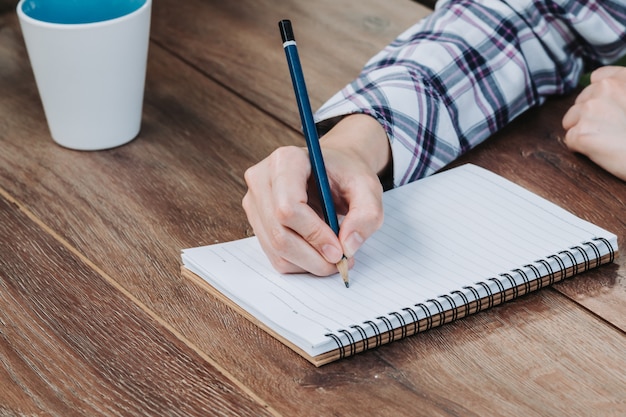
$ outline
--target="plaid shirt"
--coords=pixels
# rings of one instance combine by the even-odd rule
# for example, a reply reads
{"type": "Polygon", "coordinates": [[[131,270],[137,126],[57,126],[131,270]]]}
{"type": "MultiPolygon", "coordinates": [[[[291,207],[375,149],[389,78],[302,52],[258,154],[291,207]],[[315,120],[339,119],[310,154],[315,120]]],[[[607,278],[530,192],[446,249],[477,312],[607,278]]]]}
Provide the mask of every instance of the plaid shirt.
{"type": "Polygon", "coordinates": [[[432,174],[500,129],[523,112],[544,102],[547,96],[570,92],[575,88],[583,71],[614,61],[626,52],[626,0],[440,0],[432,14],[410,28],[370,60],[357,78],[334,96],[316,113],[316,120],[321,121],[352,113],[365,113],[374,116],[384,127],[391,143],[394,167],[394,187],[432,174]]]}

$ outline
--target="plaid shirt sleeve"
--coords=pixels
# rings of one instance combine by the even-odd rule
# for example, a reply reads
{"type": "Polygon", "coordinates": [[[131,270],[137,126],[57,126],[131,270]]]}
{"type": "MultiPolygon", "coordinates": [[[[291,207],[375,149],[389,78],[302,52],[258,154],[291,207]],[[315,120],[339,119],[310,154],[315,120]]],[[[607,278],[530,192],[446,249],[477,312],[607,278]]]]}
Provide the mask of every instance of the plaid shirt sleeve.
{"type": "Polygon", "coordinates": [[[399,186],[435,172],[484,140],[529,108],[541,104],[548,96],[572,91],[583,71],[615,60],[626,53],[626,0],[440,0],[432,14],[407,30],[368,62],[358,77],[324,104],[316,114],[317,121],[329,121],[350,113],[365,113],[373,116],[383,125],[390,141],[394,167],[394,186],[399,186]]]}

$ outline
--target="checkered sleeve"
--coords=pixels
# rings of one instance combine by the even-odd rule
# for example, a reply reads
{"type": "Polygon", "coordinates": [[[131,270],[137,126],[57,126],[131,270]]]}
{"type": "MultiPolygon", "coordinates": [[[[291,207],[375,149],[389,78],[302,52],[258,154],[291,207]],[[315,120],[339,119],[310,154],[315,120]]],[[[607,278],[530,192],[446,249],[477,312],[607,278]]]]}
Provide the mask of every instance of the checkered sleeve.
{"type": "Polygon", "coordinates": [[[575,87],[583,70],[611,62],[626,52],[626,1],[620,0],[442,0],[430,15],[407,30],[370,60],[356,79],[327,101],[315,115],[318,122],[332,120],[351,113],[365,113],[374,117],[384,126],[391,145],[394,169],[394,186],[398,186],[433,173],[478,144],[529,108],[540,104],[550,95],[567,93],[575,87]]]}

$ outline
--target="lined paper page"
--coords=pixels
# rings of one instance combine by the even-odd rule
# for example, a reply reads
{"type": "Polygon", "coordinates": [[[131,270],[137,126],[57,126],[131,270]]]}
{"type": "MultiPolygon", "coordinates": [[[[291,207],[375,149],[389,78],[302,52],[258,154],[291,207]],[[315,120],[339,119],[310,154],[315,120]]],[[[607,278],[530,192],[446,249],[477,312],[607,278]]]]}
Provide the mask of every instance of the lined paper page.
{"type": "MultiPolygon", "coordinates": [[[[349,330],[359,335],[351,326],[360,325],[370,337],[374,334],[373,325],[383,330],[390,324],[398,325],[412,317],[403,309],[486,280],[600,236],[611,240],[617,250],[616,237],[603,229],[576,217],[553,204],[490,172],[472,165],[465,165],[384,193],[385,217],[384,226],[366,242],[356,256],[356,265],[350,272],[351,288],[346,289],[338,275],[322,278],[306,274],[282,275],[274,271],[255,238],[184,250],[183,264],[267,325],[313,356],[338,347],[326,334],[349,330]],[[400,312],[403,318],[389,316],[392,312],[400,312]]],[[[427,314],[418,309],[414,309],[422,319],[427,314]]],[[[499,289],[495,283],[490,283],[493,293],[499,289]]],[[[455,296],[455,303],[462,304],[461,296],[455,296]]]]}

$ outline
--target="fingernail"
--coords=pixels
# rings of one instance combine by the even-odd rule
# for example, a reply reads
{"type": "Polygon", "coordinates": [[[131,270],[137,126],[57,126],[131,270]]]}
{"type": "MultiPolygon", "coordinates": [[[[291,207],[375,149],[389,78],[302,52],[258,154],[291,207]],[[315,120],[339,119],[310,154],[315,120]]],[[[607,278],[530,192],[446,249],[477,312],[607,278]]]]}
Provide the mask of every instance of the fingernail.
{"type": "Polygon", "coordinates": [[[331,245],[324,245],[322,248],[322,253],[328,262],[332,263],[336,263],[337,262],[342,258],[343,254],[341,250],[335,246],[331,245]]]}
{"type": "Polygon", "coordinates": [[[354,256],[365,240],[362,237],[358,232],[354,232],[347,238],[344,244],[345,255],[350,258],[354,256]]]}

